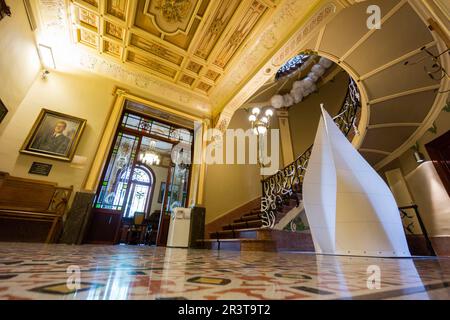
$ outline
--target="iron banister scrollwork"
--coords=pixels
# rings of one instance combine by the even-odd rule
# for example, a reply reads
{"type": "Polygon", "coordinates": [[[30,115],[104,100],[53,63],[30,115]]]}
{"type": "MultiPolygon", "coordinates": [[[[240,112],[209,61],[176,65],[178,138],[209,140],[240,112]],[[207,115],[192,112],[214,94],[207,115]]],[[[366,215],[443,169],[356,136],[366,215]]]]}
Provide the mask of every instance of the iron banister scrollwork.
{"type": "MultiPolygon", "coordinates": [[[[290,199],[294,198],[299,206],[301,200],[299,196],[302,192],[302,184],[312,149],[311,145],[306,151],[295,160],[284,168],[278,171],[277,173],[262,180],[262,191],[261,206],[263,227],[268,228],[273,228],[277,221],[277,214],[285,202],[290,199]]],[[[336,124],[345,135],[349,136],[351,133],[358,134],[357,124],[360,107],[360,95],[354,80],[350,78],[348,89],[342,106],[339,112],[333,119],[336,124]]]]}

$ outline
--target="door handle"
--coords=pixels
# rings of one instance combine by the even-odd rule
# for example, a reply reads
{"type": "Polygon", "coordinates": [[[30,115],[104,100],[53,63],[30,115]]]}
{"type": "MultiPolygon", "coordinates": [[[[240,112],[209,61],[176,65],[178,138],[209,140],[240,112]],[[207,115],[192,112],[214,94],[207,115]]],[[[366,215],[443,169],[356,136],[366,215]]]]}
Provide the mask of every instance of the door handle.
{"type": "Polygon", "coordinates": [[[111,224],[112,220],[112,216],[110,216],[109,219],[108,224],[111,224]]]}

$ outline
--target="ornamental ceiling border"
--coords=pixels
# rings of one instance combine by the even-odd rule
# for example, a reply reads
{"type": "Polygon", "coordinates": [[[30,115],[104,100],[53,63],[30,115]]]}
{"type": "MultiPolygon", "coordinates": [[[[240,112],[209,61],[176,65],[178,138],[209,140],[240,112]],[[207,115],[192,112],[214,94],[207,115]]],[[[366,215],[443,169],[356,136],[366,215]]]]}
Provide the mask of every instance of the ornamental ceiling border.
{"type": "Polygon", "coordinates": [[[158,0],[156,4],[155,4],[149,0],[146,0],[144,7],[144,15],[150,16],[153,22],[160,32],[170,35],[174,35],[180,33],[187,34],[192,26],[195,16],[201,5],[202,1],[193,0],[179,0],[174,2],[166,0],[158,0]],[[165,19],[168,23],[175,22],[174,26],[171,27],[162,25],[165,19]],[[161,16],[157,15],[158,10],[161,16]],[[194,1],[194,3],[190,2],[194,1]]]}
{"type": "MultiPolygon", "coordinates": [[[[285,43],[254,75],[251,79],[238,89],[238,90],[221,111],[216,122],[215,128],[223,132],[227,127],[235,111],[241,107],[267,80],[273,76],[281,65],[287,60],[298,53],[309,40],[341,10],[346,7],[337,1],[330,1],[321,5],[313,14],[285,43]]],[[[265,43],[269,39],[276,39],[274,35],[281,22],[292,15],[292,5],[293,0],[286,5],[273,20],[272,26],[264,32],[261,37],[260,42],[265,43]]],[[[236,72],[232,73],[235,78],[233,85],[235,86],[244,80],[245,75],[236,68],[236,72]]],[[[253,52],[250,52],[240,58],[244,61],[251,61],[253,52]]],[[[219,103],[213,101],[213,106],[219,103]]]]}
{"type": "MultiPolygon", "coordinates": [[[[86,50],[77,49],[77,53],[72,61],[74,67],[78,67],[87,71],[94,72],[102,76],[107,77],[134,87],[145,90],[152,94],[157,93],[156,97],[175,104],[179,107],[190,107],[194,112],[205,115],[210,116],[211,105],[206,97],[201,96],[195,92],[177,86],[150,74],[124,67],[120,63],[112,61],[106,57],[99,56],[86,50]]],[[[46,34],[43,38],[56,39],[66,39],[71,35],[67,24],[68,8],[68,1],[64,0],[36,0],[35,3],[39,9],[37,13],[40,23],[40,28],[37,30],[39,35],[46,34]]]]}

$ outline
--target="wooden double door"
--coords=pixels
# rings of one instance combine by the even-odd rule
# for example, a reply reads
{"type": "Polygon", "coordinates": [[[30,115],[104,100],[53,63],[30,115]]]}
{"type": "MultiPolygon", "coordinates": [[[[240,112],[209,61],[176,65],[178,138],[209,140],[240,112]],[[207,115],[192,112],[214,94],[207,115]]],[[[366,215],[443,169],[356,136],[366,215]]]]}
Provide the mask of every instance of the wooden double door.
{"type": "MultiPolygon", "coordinates": [[[[170,160],[165,166],[159,162],[163,157],[171,159],[171,149],[180,142],[170,136],[174,129],[173,125],[159,122],[137,115],[130,114],[126,112],[117,131],[96,195],[90,219],[84,239],[84,243],[103,244],[114,244],[119,243],[123,218],[133,219],[135,212],[144,212],[146,216],[155,211],[153,197],[162,198],[160,219],[157,243],[165,246],[167,236],[168,224],[167,217],[173,207],[187,205],[190,177],[190,165],[176,164],[170,160]],[[161,158],[158,162],[148,164],[145,160],[145,155],[150,153],[161,158]],[[159,176],[157,180],[155,171],[162,172],[154,167],[163,167],[167,169],[166,177],[159,176]],[[153,126],[159,128],[155,135],[152,131],[153,126]],[[163,129],[167,129],[167,137],[162,136],[163,129]],[[162,191],[163,185],[161,179],[165,180],[165,187],[162,191]],[[127,126],[128,121],[133,125],[127,126]]],[[[189,157],[192,148],[192,133],[187,131],[190,136],[186,135],[184,139],[191,143],[185,145],[189,147],[189,157]]]]}

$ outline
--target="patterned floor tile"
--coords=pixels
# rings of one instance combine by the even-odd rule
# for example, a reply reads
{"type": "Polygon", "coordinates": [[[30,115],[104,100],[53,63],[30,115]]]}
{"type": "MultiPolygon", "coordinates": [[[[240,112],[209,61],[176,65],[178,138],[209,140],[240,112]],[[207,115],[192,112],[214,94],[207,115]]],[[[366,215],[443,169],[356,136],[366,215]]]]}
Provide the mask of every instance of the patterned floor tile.
{"type": "Polygon", "coordinates": [[[198,250],[137,246],[110,246],[88,245],[77,246],[13,243],[0,243],[0,299],[74,299],[78,300],[173,299],[341,299],[450,299],[450,258],[381,259],[376,258],[319,255],[301,253],[243,252],[198,250]],[[371,276],[374,265],[380,272],[377,282],[371,276]]]}

